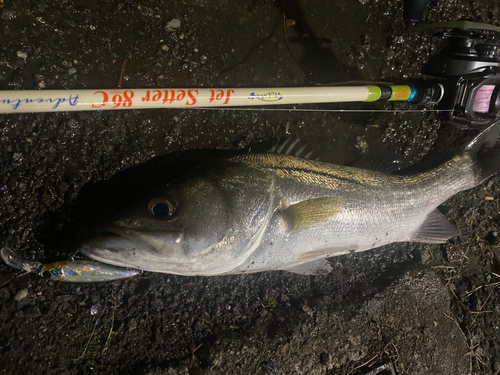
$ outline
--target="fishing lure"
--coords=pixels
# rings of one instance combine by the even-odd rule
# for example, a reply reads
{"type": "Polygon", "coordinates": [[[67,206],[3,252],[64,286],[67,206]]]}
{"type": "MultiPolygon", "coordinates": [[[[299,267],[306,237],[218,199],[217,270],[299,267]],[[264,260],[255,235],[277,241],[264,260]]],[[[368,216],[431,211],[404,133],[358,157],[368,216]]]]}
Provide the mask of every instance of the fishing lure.
{"type": "Polygon", "coordinates": [[[63,281],[68,282],[83,282],[81,283],[95,282],[112,281],[132,277],[141,273],[140,270],[118,267],[91,260],[82,260],[58,261],[46,264],[36,261],[29,261],[21,259],[8,247],[3,247],[0,251],[0,255],[6,264],[14,268],[30,273],[35,273],[46,279],[63,281]]]}

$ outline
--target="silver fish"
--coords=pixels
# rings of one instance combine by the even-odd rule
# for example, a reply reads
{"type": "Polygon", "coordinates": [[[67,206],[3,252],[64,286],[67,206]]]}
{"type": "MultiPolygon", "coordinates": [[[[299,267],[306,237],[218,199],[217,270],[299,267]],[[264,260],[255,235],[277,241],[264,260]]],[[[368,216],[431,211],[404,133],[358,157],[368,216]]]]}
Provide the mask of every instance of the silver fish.
{"type": "Polygon", "coordinates": [[[95,260],[113,265],[150,271],[183,275],[223,275],[275,270],[283,270],[305,274],[319,274],[332,270],[325,258],[370,249],[396,242],[442,243],[459,234],[436,208],[456,193],[476,186],[500,170],[500,146],[495,145],[500,133],[500,121],[482,132],[449,161],[430,171],[410,176],[396,175],[276,154],[247,154],[220,160],[219,163],[161,189],[135,213],[117,220],[107,228],[109,235],[90,239],[81,246],[82,253],[95,260]]]}

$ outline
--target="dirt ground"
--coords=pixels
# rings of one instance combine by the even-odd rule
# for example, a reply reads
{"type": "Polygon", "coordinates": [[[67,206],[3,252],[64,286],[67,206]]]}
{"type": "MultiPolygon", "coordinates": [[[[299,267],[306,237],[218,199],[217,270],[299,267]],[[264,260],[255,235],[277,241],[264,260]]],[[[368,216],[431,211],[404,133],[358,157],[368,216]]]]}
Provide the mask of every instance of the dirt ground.
{"type": "MultiPolygon", "coordinates": [[[[498,238],[500,181],[498,176],[475,189],[457,195],[447,202],[449,219],[463,234],[443,245],[396,244],[371,251],[332,259],[333,272],[324,276],[301,276],[280,271],[241,276],[189,277],[147,273],[133,279],[102,284],[72,284],[45,280],[33,274],[20,274],[0,263],[0,372],[7,374],[365,374],[374,366],[393,362],[399,374],[500,374],[500,242],[498,238]]],[[[116,88],[125,59],[122,87],[210,87],[295,86],[354,80],[395,82],[420,76],[420,68],[436,45],[429,35],[408,33],[402,19],[402,1],[361,0],[337,2],[324,0],[280,1],[262,0],[105,1],[0,0],[0,89],[116,88]],[[290,20],[285,43],[282,24],[284,12],[290,20]]],[[[42,260],[66,259],[80,237],[102,214],[132,202],[135,192],[186,167],[181,152],[198,149],[234,150],[285,137],[298,137],[314,145],[321,160],[352,165],[364,152],[382,145],[396,152],[404,164],[413,164],[430,152],[430,163],[464,142],[470,133],[443,124],[431,113],[368,113],[177,110],[128,110],[122,111],[0,115],[0,237],[24,258],[42,260]],[[118,183],[111,176],[164,154],[166,168],[139,169],[118,183]]],[[[434,0],[426,13],[425,22],[465,19],[499,25],[500,11],[498,0],[434,0]]],[[[342,108],[383,108],[379,105],[346,105],[342,108]]]]}

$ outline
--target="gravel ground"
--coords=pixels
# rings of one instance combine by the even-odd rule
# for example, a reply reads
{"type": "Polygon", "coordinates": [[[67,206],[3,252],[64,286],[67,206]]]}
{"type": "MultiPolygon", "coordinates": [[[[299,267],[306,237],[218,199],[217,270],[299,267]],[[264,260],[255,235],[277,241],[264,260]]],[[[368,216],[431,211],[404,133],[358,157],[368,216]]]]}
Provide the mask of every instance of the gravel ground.
{"type": "MultiPolygon", "coordinates": [[[[397,244],[362,253],[332,259],[334,270],[329,275],[315,277],[276,272],[220,277],[185,277],[148,273],[130,280],[99,284],[70,284],[45,280],[35,275],[20,275],[8,266],[0,264],[0,370],[6,374],[222,374],[364,374],[371,364],[394,363],[399,374],[500,374],[500,243],[498,239],[500,182],[498,176],[477,188],[457,195],[447,202],[449,219],[463,234],[443,245],[397,244]]],[[[212,87],[293,86],[354,80],[396,81],[419,76],[421,67],[436,45],[429,35],[407,33],[402,18],[402,1],[354,0],[339,2],[320,0],[276,2],[270,1],[187,0],[167,3],[156,1],[0,1],[0,89],[116,88],[125,61],[122,87],[212,87]],[[283,11],[289,20],[286,41],[282,29],[283,11]]],[[[440,123],[432,114],[342,114],[331,112],[303,112],[176,110],[126,110],[109,112],[0,115],[0,236],[24,258],[42,260],[67,259],[80,237],[100,219],[132,201],[135,194],[191,165],[185,153],[190,150],[236,150],[287,137],[298,137],[314,145],[321,160],[351,165],[366,151],[382,145],[396,152],[406,166],[426,156],[430,164],[462,143],[471,134],[440,123]]],[[[464,19],[499,25],[500,13],[498,0],[435,0],[427,10],[425,22],[464,19]]]]}

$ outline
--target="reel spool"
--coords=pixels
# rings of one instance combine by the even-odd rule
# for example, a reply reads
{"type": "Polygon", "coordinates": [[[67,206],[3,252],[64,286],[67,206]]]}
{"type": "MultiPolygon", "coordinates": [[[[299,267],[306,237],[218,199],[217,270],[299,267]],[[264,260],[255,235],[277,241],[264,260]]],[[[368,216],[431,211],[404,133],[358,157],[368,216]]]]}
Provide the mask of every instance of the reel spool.
{"type": "Polygon", "coordinates": [[[500,27],[479,23],[464,21],[454,21],[414,27],[414,31],[433,29],[444,29],[444,31],[435,32],[434,36],[441,37],[446,45],[437,55],[431,57],[421,70],[424,74],[444,79],[444,95],[439,104],[439,108],[454,110],[443,114],[443,120],[459,128],[480,129],[487,127],[497,119],[500,111],[500,27]]]}

